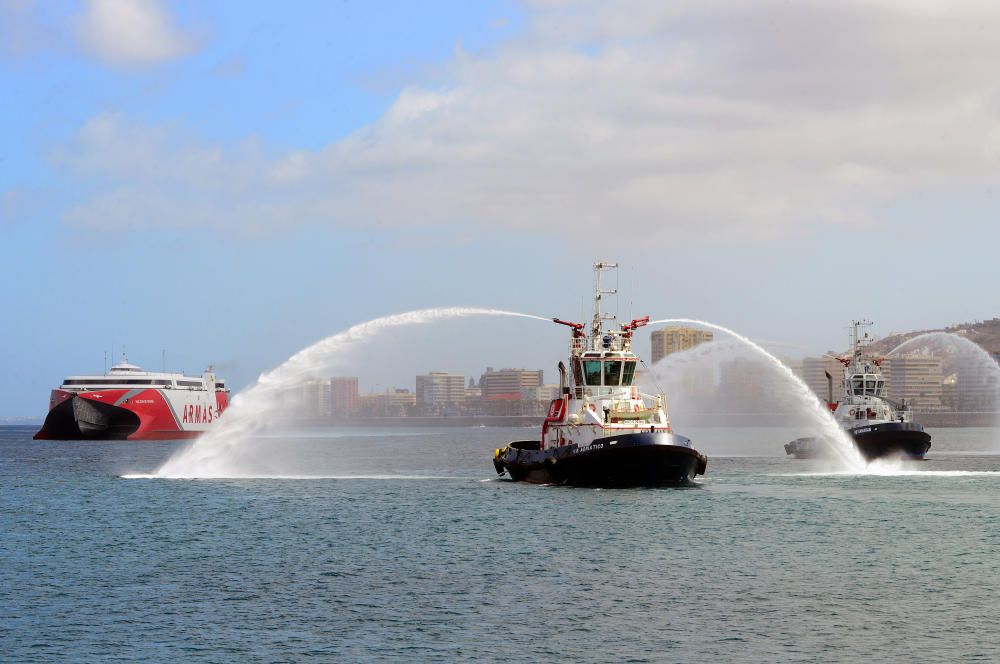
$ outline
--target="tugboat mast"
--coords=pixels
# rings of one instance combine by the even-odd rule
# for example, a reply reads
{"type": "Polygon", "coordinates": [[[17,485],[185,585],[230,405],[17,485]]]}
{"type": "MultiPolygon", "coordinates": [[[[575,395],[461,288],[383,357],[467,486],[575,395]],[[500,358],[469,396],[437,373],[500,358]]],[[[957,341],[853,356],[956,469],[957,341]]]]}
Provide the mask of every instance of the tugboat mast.
{"type": "Polygon", "coordinates": [[[598,345],[603,335],[602,322],[606,320],[614,320],[616,316],[602,313],[601,308],[602,295],[607,294],[617,294],[617,289],[601,289],[601,277],[602,271],[612,269],[617,269],[618,264],[600,261],[594,265],[595,275],[595,311],[592,326],[591,342],[594,350],[598,350],[598,345]]]}
{"type": "Polygon", "coordinates": [[[862,320],[852,320],[852,358],[855,365],[859,365],[863,363],[863,346],[866,346],[870,338],[867,329],[874,324],[871,320],[864,319],[862,320]],[[864,329],[863,337],[858,333],[864,329]]]}

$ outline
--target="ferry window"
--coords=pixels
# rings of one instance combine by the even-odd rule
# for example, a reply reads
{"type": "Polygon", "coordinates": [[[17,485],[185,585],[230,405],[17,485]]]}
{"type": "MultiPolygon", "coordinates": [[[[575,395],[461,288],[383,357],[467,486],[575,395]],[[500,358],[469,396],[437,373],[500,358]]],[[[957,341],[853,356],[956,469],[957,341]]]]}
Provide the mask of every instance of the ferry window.
{"type": "Polygon", "coordinates": [[[586,384],[592,386],[597,386],[601,385],[601,361],[583,361],[586,384]]]}
{"type": "Polygon", "coordinates": [[[604,376],[604,384],[607,386],[618,386],[621,380],[622,366],[622,361],[607,361],[603,364],[605,365],[604,376]]]}
{"type": "Polygon", "coordinates": [[[64,381],[63,385],[149,385],[153,384],[153,380],[143,379],[84,379],[68,380],[64,381]]]}
{"type": "Polygon", "coordinates": [[[624,371],[622,381],[622,385],[627,386],[633,385],[632,384],[636,367],[636,361],[626,361],[624,365],[624,371]]]}

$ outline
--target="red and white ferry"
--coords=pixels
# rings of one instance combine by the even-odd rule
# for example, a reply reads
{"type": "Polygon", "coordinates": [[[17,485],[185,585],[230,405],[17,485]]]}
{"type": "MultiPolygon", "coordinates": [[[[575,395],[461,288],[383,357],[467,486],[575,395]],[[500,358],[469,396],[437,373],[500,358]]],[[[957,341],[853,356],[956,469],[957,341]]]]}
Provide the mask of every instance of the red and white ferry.
{"type": "Polygon", "coordinates": [[[214,426],[229,405],[229,391],[224,380],[218,379],[210,367],[199,376],[161,372],[148,372],[124,359],[103,375],[68,376],[59,387],[51,392],[49,413],[34,439],[61,440],[98,439],[137,440],[183,439],[196,437],[214,426]]]}

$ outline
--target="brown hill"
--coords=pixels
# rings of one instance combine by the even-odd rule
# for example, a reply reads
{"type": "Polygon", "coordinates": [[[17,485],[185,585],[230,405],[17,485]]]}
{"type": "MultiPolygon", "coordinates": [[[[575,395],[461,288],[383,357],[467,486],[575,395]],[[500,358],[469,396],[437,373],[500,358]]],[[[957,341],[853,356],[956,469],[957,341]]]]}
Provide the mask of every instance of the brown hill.
{"type": "Polygon", "coordinates": [[[915,331],[890,335],[873,343],[871,348],[876,352],[886,354],[903,342],[922,334],[933,332],[947,332],[962,336],[977,344],[992,355],[1000,353],[1000,318],[994,318],[989,320],[958,324],[944,328],[915,331]]]}

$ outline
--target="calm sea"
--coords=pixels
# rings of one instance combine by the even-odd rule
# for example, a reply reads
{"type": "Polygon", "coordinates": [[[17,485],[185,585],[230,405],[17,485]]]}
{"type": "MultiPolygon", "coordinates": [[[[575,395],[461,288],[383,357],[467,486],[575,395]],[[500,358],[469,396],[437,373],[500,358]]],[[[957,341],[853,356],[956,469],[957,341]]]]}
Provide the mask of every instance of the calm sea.
{"type": "Polygon", "coordinates": [[[1000,433],[991,429],[935,430],[930,460],[912,465],[912,473],[862,477],[813,473],[819,466],[783,457],[787,431],[727,429],[683,431],[711,456],[707,475],[695,489],[601,490],[530,486],[495,480],[490,460],[493,448],[513,438],[531,437],[531,430],[475,429],[330,431],[272,438],[277,455],[326,479],[181,480],[123,479],[122,475],[151,472],[181,444],[32,442],[30,428],[0,427],[0,660],[15,662],[53,661],[210,662],[349,661],[827,662],[842,661],[940,662],[1000,660],[1000,459],[1000,433]]]}

